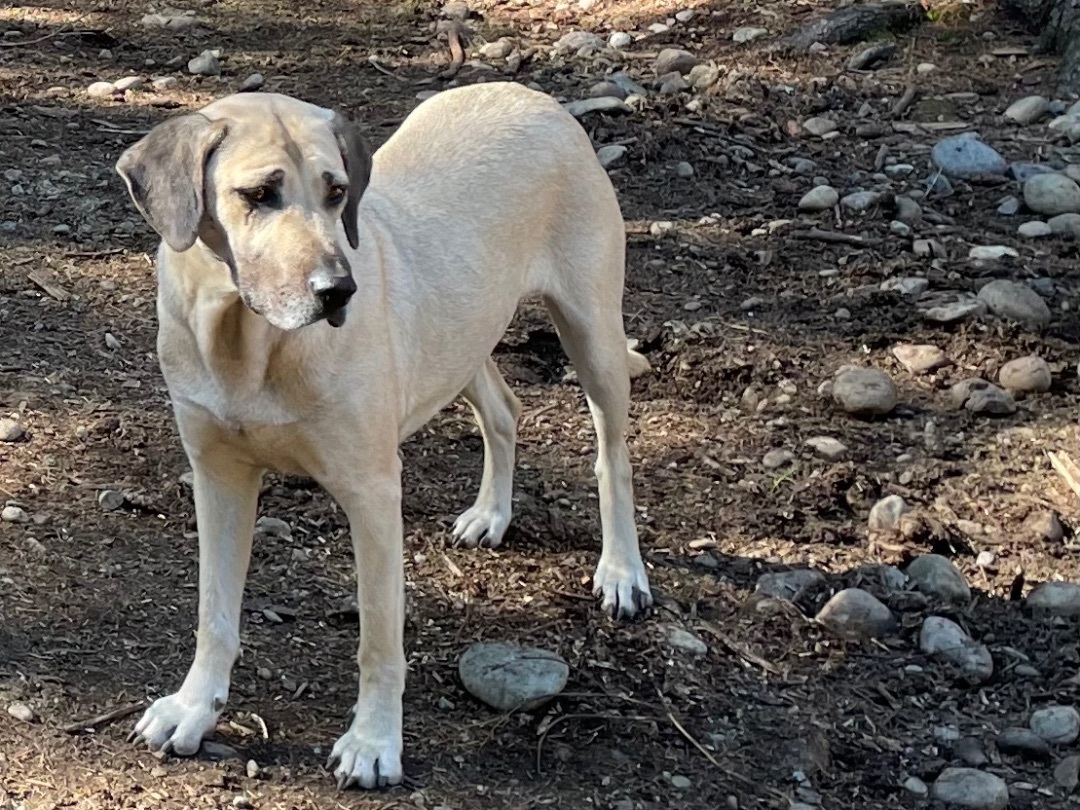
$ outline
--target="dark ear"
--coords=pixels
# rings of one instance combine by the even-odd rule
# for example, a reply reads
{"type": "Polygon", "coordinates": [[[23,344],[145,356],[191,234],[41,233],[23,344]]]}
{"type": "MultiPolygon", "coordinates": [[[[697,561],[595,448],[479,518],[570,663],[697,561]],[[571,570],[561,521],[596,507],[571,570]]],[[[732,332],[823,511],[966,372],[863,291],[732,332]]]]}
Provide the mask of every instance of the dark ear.
{"type": "Polygon", "coordinates": [[[372,165],[372,152],[367,141],[353,122],[347,120],[339,113],[335,113],[332,125],[334,134],[339,146],[349,180],[349,191],[342,214],[342,220],[348,241],[351,247],[356,249],[359,243],[358,222],[358,208],[360,200],[369,182],[372,165]]]}
{"type": "Polygon", "coordinates": [[[225,122],[211,120],[201,114],[195,113],[172,118],[158,125],[121,155],[116,164],[116,170],[124,181],[137,208],[151,226],[174,251],[183,252],[194,244],[204,209],[204,168],[210,154],[226,134],[225,122]]]}

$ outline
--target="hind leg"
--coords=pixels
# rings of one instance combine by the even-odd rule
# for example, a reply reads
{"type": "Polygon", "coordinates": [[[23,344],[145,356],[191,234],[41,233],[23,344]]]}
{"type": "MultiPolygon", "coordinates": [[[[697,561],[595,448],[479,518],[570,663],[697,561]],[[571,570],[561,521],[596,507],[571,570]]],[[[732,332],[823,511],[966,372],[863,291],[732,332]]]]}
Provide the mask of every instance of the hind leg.
{"type": "Polygon", "coordinates": [[[601,555],[593,580],[594,594],[602,599],[602,608],[613,616],[630,618],[653,603],[645,568],[640,555],[635,519],[632,486],[632,471],[625,435],[628,419],[630,385],[627,346],[619,303],[606,305],[594,299],[583,304],[560,302],[549,298],[547,305],[564,347],[575,368],[588,402],[597,435],[597,455],[595,470],[598,484],[602,533],[601,555]]]}
{"type": "Polygon", "coordinates": [[[456,519],[453,529],[453,535],[457,543],[468,547],[498,548],[511,519],[517,425],[521,410],[520,402],[506,383],[493,360],[489,358],[461,394],[472,408],[480,428],[484,444],[484,463],[481,484],[475,504],[456,519]]]}

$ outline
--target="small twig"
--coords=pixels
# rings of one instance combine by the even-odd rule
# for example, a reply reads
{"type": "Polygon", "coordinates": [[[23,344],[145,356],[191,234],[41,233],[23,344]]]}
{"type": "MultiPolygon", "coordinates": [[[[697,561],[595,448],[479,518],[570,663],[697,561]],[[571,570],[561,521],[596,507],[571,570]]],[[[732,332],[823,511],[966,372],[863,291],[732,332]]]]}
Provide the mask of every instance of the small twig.
{"type": "Polygon", "coordinates": [[[779,669],[769,661],[753,652],[727,635],[718,627],[708,622],[703,622],[701,627],[718,640],[731,651],[748,662],[756,665],[770,674],[777,675],[781,674],[779,669]]]}
{"type": "Polygon", "coordinates": [[[126,252],[127,248],[115,248],[96,251],[87,251],[71,252],[63,254],[63,258],[100,258],[108,256],[117,255],[126,252]]]}
{"type": "Polygon", "coordinates": [[[368,59],[369,64],[380,73],[391,77],[399,81],[407,82],[408,80],[398,75],[393,71],[380,63],[376,56],[370,55],[368,59]]]}
{"type": "Polygon", "coordinates": [[[894,118],[901,118],[914,101],[918,92],[917,87],[913,84],[909,84],[906,88],[903,94],[893,107],[891,113],[894,118]]]}
{"type": "Polygon", "coordinates": [[[138,712],[146,706],[144,702],[115,709],[84,721],[75,722],[62,727],[62,731],[69,734],[75,734],[92,730],[99,726],[124,718],[138,712]]]}
{"type": "Polygon", "coordinates": [[[452,79],[460,70],[464,64],[465,56],[462,40],[462,28],[461,23],[454,21],[448,29],[447,32],[451,54],[451,65],[438,76],[443,79],[452,79]]]}
{"type": "Polygon", "coordinates": [[[42,271],[32,271],[29,275],[29,279],[51,297],[56,300],[62,302],[66,301],[70,296],[69,292],[54,281],[49,275],[42,271]]]}
{"type": "Polygon", "coordinates": [[[790,235],[794,238],[858,246],[872,246],[880,244],[880,239],[859,236],[831,231],[826,231],[815,227],[807,231],[794,232],[790,235]]]}
{"type": "Polygon", "coordinates": [[[50,33],[35,39],[21,42],[16,42],[0,41],[0,48],[13,48],[24,47],[41,43],[62,35],[74,33],[69,30],[77,23],[89,16],[91,12],[85,12],[77,17],[69,23],[63,24],[54,31],[50,33]]]}
{"type": "Polygon", "coordinates": [[[616,716],[592,713],[575,713],[560,716],[550,723],[541,734],[537,744],[536,759],[537,774],[542,774],[542,752],[544,743],[547,737],[555,727],[566,721],[574,719],[589,719],[615,721],[640,722],[656,722],[656,718],[652,716],[637,715],[623,716],[616,716]]]}
{"type": "Polygon", "coordinates": [[[1047,455],[1054,470],[1061,476],[1076,495],[1080,498],[1080,468],[1074,460],[1064,453],[1059,453],[1051,451],[1047,455]]]}

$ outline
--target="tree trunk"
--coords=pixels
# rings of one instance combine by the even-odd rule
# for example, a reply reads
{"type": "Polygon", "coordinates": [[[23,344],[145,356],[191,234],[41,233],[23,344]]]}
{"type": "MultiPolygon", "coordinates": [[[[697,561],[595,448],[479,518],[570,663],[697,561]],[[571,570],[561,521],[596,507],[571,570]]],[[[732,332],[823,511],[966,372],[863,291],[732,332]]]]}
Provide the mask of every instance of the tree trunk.
{"type": "Polygon", "coordinates": [[[1002,0],[1002,6],[1009,13],[1023,20],[1032,30],[1040,33],[1038,48],[1043,52],[1061,55],[1062,60],[1057,89],[1058,94],[1080,93],[1080,0],[1002,0]]]}

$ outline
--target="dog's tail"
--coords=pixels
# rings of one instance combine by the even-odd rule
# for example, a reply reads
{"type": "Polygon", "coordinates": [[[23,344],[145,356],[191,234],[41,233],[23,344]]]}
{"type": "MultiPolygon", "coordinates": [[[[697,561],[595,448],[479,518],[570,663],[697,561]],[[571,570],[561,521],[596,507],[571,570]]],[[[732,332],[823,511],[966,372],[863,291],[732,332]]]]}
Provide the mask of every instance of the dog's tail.
{"type": "Polygon", "coordinates": [[[643,375],[651,371],[651,365],[646,357],[637,351],[638,341],[635,339],[628,339],[627,344],[629,377],[633,379],[643,375]]]}

